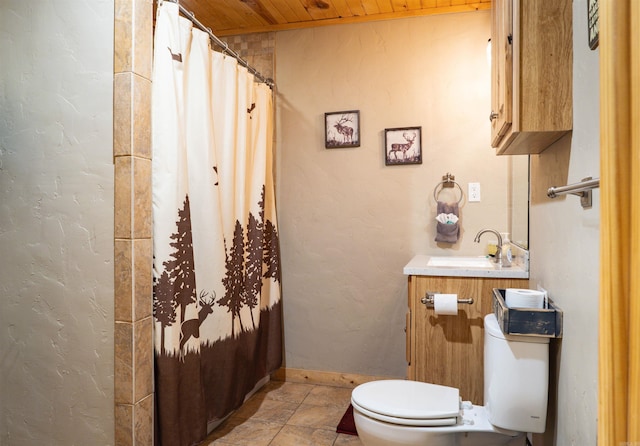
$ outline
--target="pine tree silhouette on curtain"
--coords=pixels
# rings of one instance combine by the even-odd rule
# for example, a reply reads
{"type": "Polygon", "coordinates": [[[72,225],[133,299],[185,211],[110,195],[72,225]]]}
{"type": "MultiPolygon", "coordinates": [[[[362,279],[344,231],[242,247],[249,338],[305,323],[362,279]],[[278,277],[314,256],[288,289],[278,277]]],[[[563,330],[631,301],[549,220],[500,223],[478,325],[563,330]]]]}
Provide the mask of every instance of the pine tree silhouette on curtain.
{"type": "MultiPolygon", "coordinates": [[[[249,214],[247,230],[247,246],[246,279],[246,293],[244,303],[252,310],[258,305],[258,300],[262,287],[263,251],[263,230],[264,226],[263,222],[264,214],[264,186],[262,189],[261,201],[258,203],[260,211],[258,220],[253,214],[249,214]]],[[[251,316],[253,328],[256,328],[253,311],[251,311],[251,316]]]]}
{"type": "Polygon", "coordinates": [[[177,232],[171,235],[170,238],[175,241],[169,244],[176,250],[169,255],[174,259],[165,261],[163,265],[168,273],[173,285],[175,299],[176,305],[180,307],[180,324],[184,322],[185,314],[185,310],[188,305],[196,302],[196,297],[193,250],[189,199],[187,194],[182,209],[178,211],[177,232]]]}
{"type": "Polygon", "coordinates": [[[269,220],[267,220],[265,225],[264,234],[264,262],[267,266],[267,270],[264,275],[264,278],[272,278],[277,282],[281,282],[280,260],[279,243],[279,239],[277,231],[274,224],[269,220]]]}
{"type": "MultiPolygon", "coordinates": [[[[245,263],[245,246],[244,231],[240,222],[236,221],[233,243],[226,257],[226,273],[222,281],[225,288],[225,295],[217,301],[218,305],[227,307],[232,316],[232,338],[235,334],[235,320],[237,316],[240,325],[241,331],[245,331],[240,314],[241,309],[246,306],[253,310],[259,303],[259,297],[263,283],[263,278],[271,278],[280,283],[279,243],[277,231],[272,222],[268,220],[265,223],[265,186],[263,185],[258,206],[260,210],[258,219],[250,212],[247,224],[246,259],[245,263]],[[263,263],[267,265],[267,271],[263,274],[263,263]]],[[[252,311],[250,311],[253,329],[257,329],[252,311]]]]}
{"type": "Polygon", "coordinates": [[[168,272],[165,270],[157,281],[154,280],[153,305],[153,314],[155,318],[161,325],[161,354],[165,354],[165,328],[172,325],[176,322],[176,311],[177,305],[168,272]]]}
{"type": "Polygon", "coordinates": [[[263,222],[262,235],[264,245],[263,250],[263,262],[267,265],[267,269],[263,277],[267,279],[272,278],[277,282],[281,283],[280,270],[280,262],[279,239],[277,231],[274,224],[269,220],[264,221],[265,211],[265,186],[263,185],[260,205],[261,211],[261,221],[263,222]]]}
{"type": "Polygon", "coordinates": [[[232,317],[232,328],[231,337],[235,337],[235,320],[237,316],[242,332],[244,329],[240,315],[240,311],[245,300],[244,296],[246,292],[244,286],[245,282],[244,265],[244,232],[239,221],[236,221],[233,242],[229,252],[226,257],[226,273],[222,281],[225,288],[225,295],[216,302],[221,306],[226,306],[232,317]]]}

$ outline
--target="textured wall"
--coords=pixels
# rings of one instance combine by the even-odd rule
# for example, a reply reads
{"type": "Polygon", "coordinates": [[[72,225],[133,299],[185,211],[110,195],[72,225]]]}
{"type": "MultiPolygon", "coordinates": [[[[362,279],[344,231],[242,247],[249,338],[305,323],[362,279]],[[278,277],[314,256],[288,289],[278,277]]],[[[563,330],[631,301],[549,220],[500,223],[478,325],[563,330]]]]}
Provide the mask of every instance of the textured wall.
{"type": "Polygon", "coordinates": [[[401,269],[415,254],[450,255],[482,255],[487,246],[472,243],[477,230],[486,227],[507,230],[507,157],[496,157],[489,145],[490,73],[485,50],[490,31],[490,12],[475,12],[283,32],[276,33],[278,215],[281,231],[285,320],[286,366],[293,368],[403,377],[406,371],[405,348],[406,279],[401,269]],[[453,248],[436,245],[434,187],[448,171],[454,174],[466,193],[468,181],[482,183],[482,202],[464,204],[462,211],[462,238],[453,248]],[[383,152],[384,128],[422,126],[423,161],[422,165],[385,166],[383,152]],[[324,149],[324,113],[356,109],[361,113],[362,145],[356,149],[324,149]]]}
{"type": "Polygon", "coordinates": [[[4,445],[113,445],[113,337],[113,181],[112,147],[113,5],[112,0],[37,2],[10,0],[0,2],[0,59],[2,63],[0,82],[0,259],[0,389],[0,443],[4,445]]]}
{"type": "Polygon", "coordinates": [[[577,182],[588,176],[599,177],[599,50],[591,51],[588,46],[587,31],[587,0],[580,0],[573,3],[574,48],[573,81],[573,133],[539,155],[532,157],[532,201],[530,223],[531,253],[531,284],[545,287],[564,312],[564,335],[562,341],[555,343],[549,425],[543,443],[533,442],[537,445],[569,445],[596,446],[598,320],[600,197],[599,189],[593,192],[593,208],[583,211],[578,197],[568,196],[551,200],[546,197],[547,187],[577,182]]]}

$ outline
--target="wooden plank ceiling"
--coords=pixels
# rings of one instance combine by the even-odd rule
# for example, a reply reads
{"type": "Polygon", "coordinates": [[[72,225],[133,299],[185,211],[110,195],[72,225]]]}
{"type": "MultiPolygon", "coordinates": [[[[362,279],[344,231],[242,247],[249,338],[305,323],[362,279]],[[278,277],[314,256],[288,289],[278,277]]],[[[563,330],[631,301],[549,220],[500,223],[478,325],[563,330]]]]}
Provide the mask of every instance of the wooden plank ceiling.
{"type": "Polygon", "coordinates": [[[180,0],[180,4],[195,15],[197,19],[219,36],[265,32],[317,26],[351,23],[427,15],[480,10],[491,8],[491,0],[180,0]]]}

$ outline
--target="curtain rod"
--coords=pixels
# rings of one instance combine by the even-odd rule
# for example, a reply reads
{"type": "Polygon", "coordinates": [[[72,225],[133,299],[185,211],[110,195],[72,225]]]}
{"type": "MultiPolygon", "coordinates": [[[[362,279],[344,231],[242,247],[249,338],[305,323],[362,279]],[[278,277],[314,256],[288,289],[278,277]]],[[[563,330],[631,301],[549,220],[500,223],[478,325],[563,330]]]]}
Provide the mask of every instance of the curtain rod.
{"type": "MultiPolygon", "coordinates": [[[[276,85],[273,79],[264,77],[257,69],[253,67],[236,52],[230,48],[227,42],[221,40],[221,39],[214,35],[211,29],[203,25],[195,16],[193,12],[189,11],[180,4],[179,0],[164,0],[177,4],[181,13],[202,31],[206,33],[214,43],[223,49],[223,53],[227,54],[233,57],[260,81],[264,83],[272,89],[276,85]]],[[[157,4],[161,4],[163,0],[159,0],[157,4]]]]}

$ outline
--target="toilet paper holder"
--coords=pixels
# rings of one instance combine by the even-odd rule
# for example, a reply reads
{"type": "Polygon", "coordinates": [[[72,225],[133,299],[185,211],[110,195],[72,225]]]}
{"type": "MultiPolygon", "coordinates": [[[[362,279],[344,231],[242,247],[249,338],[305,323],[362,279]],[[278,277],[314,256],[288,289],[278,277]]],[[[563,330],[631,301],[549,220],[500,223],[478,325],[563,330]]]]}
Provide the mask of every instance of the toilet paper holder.
{"type": "MultiPolygon", "coordinates": [[[[442,293],[427,291],[424,297],[421,298],[421,303],[425,304],[427,308],[432,309],[434,308],[434,295],[436,294],[440,294],[442,293]]],[[[460,298],[457,300],[458,304],[471,304],[475,303],[473,298],[464,299],[460,299],[460,298]]]]}

